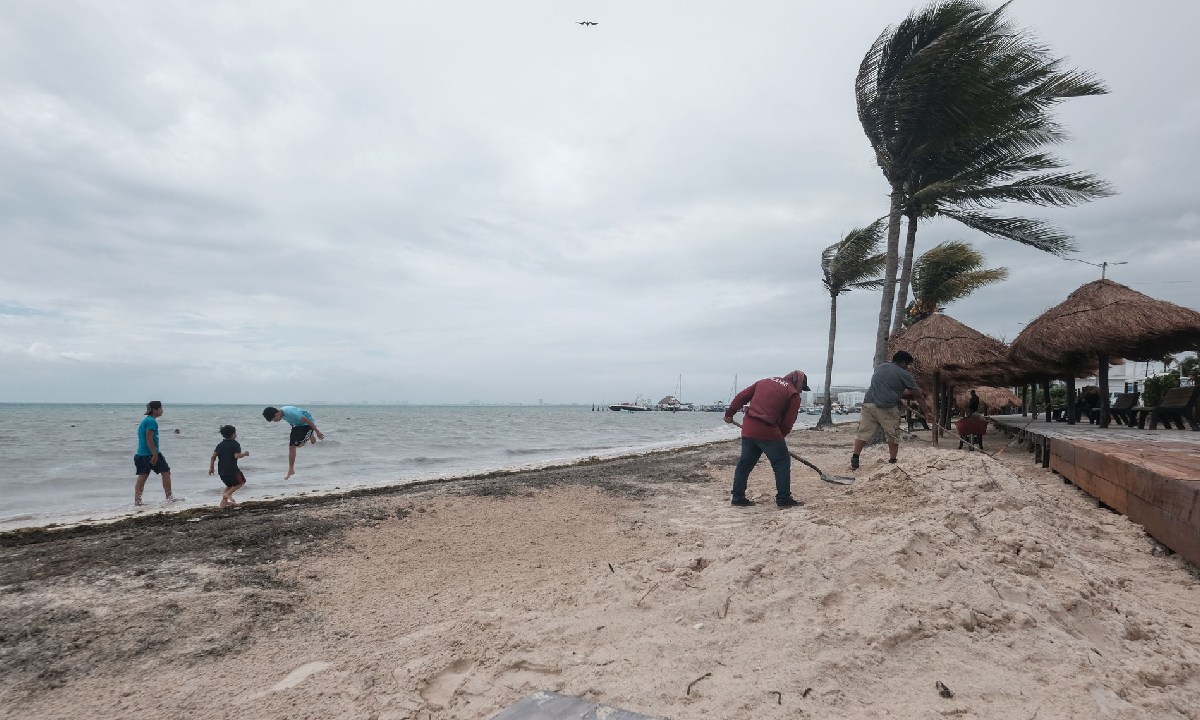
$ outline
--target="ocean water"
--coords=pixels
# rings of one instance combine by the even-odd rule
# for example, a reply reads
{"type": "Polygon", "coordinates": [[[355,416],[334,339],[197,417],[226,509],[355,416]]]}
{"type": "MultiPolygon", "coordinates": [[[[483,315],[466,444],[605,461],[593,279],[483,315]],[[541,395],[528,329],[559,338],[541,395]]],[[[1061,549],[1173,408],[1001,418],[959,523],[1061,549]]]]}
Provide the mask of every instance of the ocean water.
{"type": "MultiPolygon", "coordinates": [[[[738,437],[736,428],[723,422],[720,412],[629,412],[593,411],[590,406],[307,406],[327,439],[298,449],[295,476],[285,482],[289,425],[264,422],[259,405],[166,405],[159,421],[162,451],[171,466],[174,493],[184,501],[165,504],[159,476],[152,474],[147,481],[141,513],[217,504],[224,487],[218,477],[207,474],[210,455],[221,438],[217,427],[227,423],[238,427],[238,440],[250,456],[239,463],[249,482],[234,498],[240,500],[274,498],[557,464],[593,457],[613,457],[738,437]]],[[[86,404],[0,404],[0,530],[57,523],[118,518],[136,511],[132,503],[137,426],[143,417],[144,405],[86,404]]],[[[817,417],[801,414],[796,426],[812,426],[817,417]]]]}

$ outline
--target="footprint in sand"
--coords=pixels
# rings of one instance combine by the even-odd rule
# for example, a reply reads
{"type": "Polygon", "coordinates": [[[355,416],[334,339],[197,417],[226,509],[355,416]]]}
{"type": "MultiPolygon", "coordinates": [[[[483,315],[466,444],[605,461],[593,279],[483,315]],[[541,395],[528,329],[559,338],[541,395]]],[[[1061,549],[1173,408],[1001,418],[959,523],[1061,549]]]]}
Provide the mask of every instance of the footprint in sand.
{"type": "Polygon", "coordinates": [[[318,661],[308,663],[296,668],[280,681],[270,688],[270,692],[277,692],[295,687],[312,675],[320,672],[331,667],[330,663],[318,661]]]}
{"type": "Polygon", "coordinates": [[[524,660],[509,665],[497,678],[497,682],[513,689],[520,689],[526,686],[540,687],[547,677],[561,674],[561,670],[554,666],[538,664],[524,660]]]}
{"type": "Polygon", "coordinates": [[[424,687],[420,691],[421,696],[429,706],[443,707],[448,704],[473,668],[473,662],[466,659],[459,659],[427,680],[424,687]]]}

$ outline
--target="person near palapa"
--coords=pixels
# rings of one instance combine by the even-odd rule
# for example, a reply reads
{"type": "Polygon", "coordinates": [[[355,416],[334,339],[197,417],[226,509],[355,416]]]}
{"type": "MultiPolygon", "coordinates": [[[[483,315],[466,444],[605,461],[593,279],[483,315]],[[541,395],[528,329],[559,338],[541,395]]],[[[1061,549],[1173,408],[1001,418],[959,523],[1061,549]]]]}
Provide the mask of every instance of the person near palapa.
{"type": "Polygon", "coordinates": [[[889,463],[897,463],[900,411],[898,405],[907,392],[915,399],[923,416],[929,418],[930,414],[923,395],[908,369],[913,363],[913,357],[904,350],[894,354],[891,362],[884,362],[876,368],[865,396],[851,458],[851,466],[855,471],[860,467],[860,452],[881,428],[889,449],[889,463]]]}
{"type": "Polygon", "coordinates": [[[980,402],[975,389],[971,389],[970,393],[968,414],[973,415],[977,414],[979,410],[980,402]]]}
{"type": "Polygon", "coordinates": [[[735,396],[725,412],[724,421],[731,424],[735,414],[745,406],[746,410],[741,431],[741,454],[734,473],[731,501],[732,506],[750,506],[756,504],[746,496],[749,475],[764,453],[770,462],[774,473],[776,486],[776,506],[783,509],[801,506],[803,502],[792,498],[790,473],[791,459],[785,438],[791,431],[796,420],[801,402],[799,391],[809,389],[805,372],[796,370],[782,377],[765,378],[744,389],[735,396]]]}
{"type": "Polygon", "coordinates": [[[243,451],[237,440],[237,432],[235,427],[231,425],[223,425],[218,429],[223,439],[216,447],[210,459],[209,475],[214,475],[214,464],[225,487],[220,504],[221,508],[236,504],[232,497],[233,493],[244,487],[246,480],[245,476],[238,466],[238,459],[250,456],[249,451],[243,451]]]}

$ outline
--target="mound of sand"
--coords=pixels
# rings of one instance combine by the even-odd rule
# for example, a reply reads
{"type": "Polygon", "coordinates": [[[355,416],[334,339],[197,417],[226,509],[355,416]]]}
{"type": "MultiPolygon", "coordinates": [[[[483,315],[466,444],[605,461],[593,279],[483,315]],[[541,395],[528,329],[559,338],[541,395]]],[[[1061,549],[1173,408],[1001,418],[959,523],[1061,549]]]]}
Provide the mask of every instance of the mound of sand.
{"type": "MultiPolygon", "coordinates": [[[[853,487],[826,485],[797,464],[792,478],[804,508],[779,512],[765,460],[750,480],[757,507],[731,508],[727,496],[737,445],[729,443],[629,459],[310,504],[195,515],[55,537],[7,538],[1,551],[0,708],[12,717],[222,717],[487,718],[541,688],[661,717],[770,718],[1196,718],[1200,700],[1200,578],[1137,528],[1018,454],[997,457],[906,442],[897,466],[870,448],[853,487]]],[[[848,429],[794,435],[792,447],[829,471],[846,472],[848,429]]]]}

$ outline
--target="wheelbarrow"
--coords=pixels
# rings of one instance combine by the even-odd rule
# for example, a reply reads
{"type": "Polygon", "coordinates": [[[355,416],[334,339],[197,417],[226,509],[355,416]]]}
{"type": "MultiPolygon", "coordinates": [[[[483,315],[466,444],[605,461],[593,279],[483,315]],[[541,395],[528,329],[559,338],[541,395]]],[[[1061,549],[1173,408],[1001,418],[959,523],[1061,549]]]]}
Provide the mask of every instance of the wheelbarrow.
{"type": "Polygon", "coordinates": [[[978,446],[982,451],[983,447],[983,437],[989,424],[988,420],[979,416],[973,415],[955,421],[955,427],[959,440],[959,449],[962,448],[965,441],[978,446]]]}

